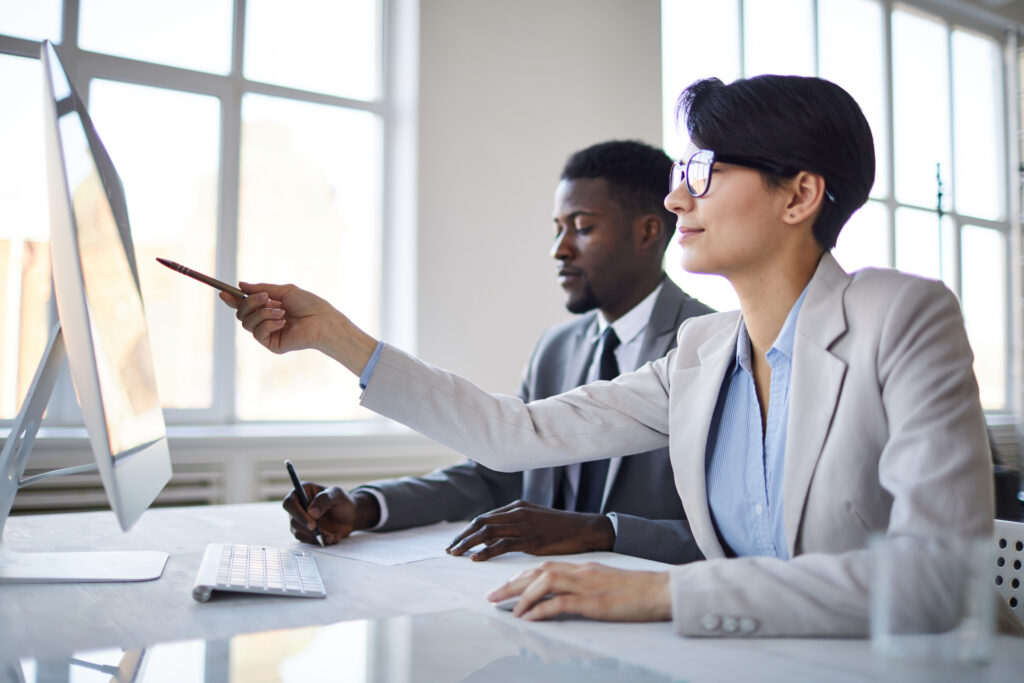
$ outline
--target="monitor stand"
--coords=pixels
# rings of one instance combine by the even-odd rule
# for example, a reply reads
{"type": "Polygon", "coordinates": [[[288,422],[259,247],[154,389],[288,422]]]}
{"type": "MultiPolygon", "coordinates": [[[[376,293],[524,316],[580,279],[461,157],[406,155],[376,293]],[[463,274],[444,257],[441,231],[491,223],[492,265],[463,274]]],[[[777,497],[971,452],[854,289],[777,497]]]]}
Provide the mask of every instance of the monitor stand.
{"type": "MultiPolygon", "coordinates": [[[[66,360],[66,351],[58,322],[54,327],[23,405],[0,452],[0,583],[124,582],[153,580],[161,576],[169,554],[161,551],[114,551],[18,553],[3,546],[3,531],[19,487],[25,483],[22,479],[43,414],[48,404],[58,375],[66,360]]],[[[79,466],[68,470],[83,471],[79,466]]]]}
{"type": "Polygon", "coordinates": [[[16,553],[0,546],[0,583],[71,583],[104,582],[132,582],[153,580],[160,577],[168,558],[168,553],[161,551],[100,551],[78,552],[44,552],[16,553]]]}

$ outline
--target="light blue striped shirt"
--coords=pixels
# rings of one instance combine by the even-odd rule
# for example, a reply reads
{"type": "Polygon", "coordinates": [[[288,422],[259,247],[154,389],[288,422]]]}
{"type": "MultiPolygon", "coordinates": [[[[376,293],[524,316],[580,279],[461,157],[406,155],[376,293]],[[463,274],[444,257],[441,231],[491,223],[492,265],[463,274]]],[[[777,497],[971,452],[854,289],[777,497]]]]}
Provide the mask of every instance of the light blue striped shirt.
{"type": "Polygon", "coordinates": [[[738,556],[765,556],[788,559],[782,512],[782,485],[787,429],[791,367],[797,318],[806,293],[806,288],[791,309],[778,336],[765,357],[771,368],[768,408],[763,441],[761,417],[752,371],[750,339],[741,318],[734,363],[724,379],[710,429],[706,453],[707,490],[709,506],[717,531],[727,550],[738,556]]]}
{"type": "Polygon", "coordinates": [[[359,383],[360,389],[365,390],[379,361],[382,351],[384,345],[383,341],[379,341],[375,349],[363,370],[359,378],[359,383]]]}

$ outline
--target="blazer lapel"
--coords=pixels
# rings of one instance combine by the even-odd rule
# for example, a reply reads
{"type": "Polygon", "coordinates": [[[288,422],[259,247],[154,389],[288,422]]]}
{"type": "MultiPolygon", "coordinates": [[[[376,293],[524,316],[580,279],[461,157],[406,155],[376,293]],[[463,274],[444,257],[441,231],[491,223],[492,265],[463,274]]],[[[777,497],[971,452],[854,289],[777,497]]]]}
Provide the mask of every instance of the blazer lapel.
{"type": "Polygon", "coordinates": [[[718,540],[708,506],[706,482],[706,448],[712,419],[724,378],[735,356],[735,349],[739,326],[738,311],[731,322],[698,347],[699,364],[694,367],[676,369],[671,375],[670,404],[670,416],[672,427],[670,438],[670,454],[677,488],[695,540],[707,559],[725,557],[724,550],[718,540]]]}
{"type": "Polygon", "coordinates": [[[811,480],[832,423],[847,369],[847,364],[828,350],[847,328],[842,296],[851,279],[841,268],[830,253],[825,253],[810,284],[797,324],[791,382],[783,479],[783,521],[790,558],[795,556],[798,535],[811,480]]]}
{"type": "Polygon", "coordinates": [[[666,277],[651,313],[650,319],[644,333],[644,338],[638,356],[638,367],[663,357],[669,350],[678,331],[685,294],[670,280],[666,277]]]}
{"type": "Polygon", "coordinates": [[[591,313],[589,322],[579,327],[567,356],[570,360],[566,364],[562,390],[567,391],[586,383],[589,369],[593,359],[594,350],[598,327],[596,313],[591,313]]]}

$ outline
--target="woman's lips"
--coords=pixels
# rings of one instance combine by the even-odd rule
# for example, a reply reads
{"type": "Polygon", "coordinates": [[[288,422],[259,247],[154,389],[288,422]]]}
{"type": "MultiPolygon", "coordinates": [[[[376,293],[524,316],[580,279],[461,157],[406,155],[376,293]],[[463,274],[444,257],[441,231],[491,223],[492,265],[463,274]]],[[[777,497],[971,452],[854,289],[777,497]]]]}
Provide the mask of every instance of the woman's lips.
{"type": "Polygon", "coordinates": [[[677,228],[678,236],[678,242],[681,244],[697,235],[703,233],[704,229],[692,228],[685,228],[681,227],[677,228]]]}

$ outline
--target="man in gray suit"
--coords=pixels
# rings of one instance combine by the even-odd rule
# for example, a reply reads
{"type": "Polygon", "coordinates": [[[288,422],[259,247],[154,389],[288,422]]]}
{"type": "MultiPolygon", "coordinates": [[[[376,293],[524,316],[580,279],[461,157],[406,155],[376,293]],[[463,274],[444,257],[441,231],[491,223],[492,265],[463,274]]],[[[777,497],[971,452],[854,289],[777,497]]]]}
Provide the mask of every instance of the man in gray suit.
{"type": "MultiPolygon", "coordinates": [[[[328,543],[338,542],[356,529],[391,530],[449,520],[474,519],[447,549],[458,556],[483,543],[470,557],[480,561],[512,550],[544,555],[606,550],[677,564],[701,559],[675,489],[667,447],[652,452],[561,467],[504,474],[469,461],[422,476],[374,482],[347,493],[342,488],[303,484],[312,500],[308,510],[328,543]]],[[[535,345],[518,395],[527,401],[550,397],[596,379],[608,379],[664,356],[675,344],[675,333],[684,319],[713,311],[683,292],[665,276],[662,267],[664,252],[674,231],[674,218],[662,205],[672,162],[662,151],[635,141],[611,141],[580,150],[567,160],[555,196],[553,257],[559,261],[558,277],[570,312],[585,315],[547,330],[535,345]]],[[[315,542],[315,537],[293,493],[283,503],[292,516],[292,532],[300,541],[315,542]]]]}

